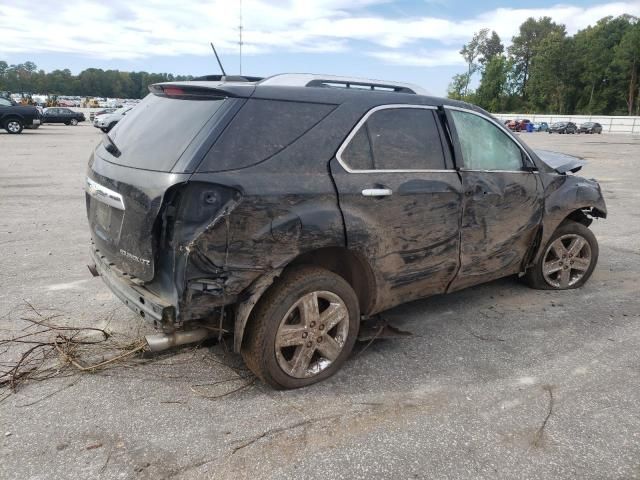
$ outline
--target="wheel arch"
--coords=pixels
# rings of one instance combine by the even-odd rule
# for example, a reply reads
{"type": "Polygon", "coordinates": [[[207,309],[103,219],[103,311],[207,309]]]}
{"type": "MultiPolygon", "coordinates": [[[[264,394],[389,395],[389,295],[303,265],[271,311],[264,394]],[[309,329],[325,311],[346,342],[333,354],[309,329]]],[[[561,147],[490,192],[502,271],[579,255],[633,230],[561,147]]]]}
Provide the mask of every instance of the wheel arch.
{"type": "Polygon", "coordinates": [[[573,209],[563,216],[558,217],[553,221],[543,221],[540,234],[537,238],[534,248],[534,254],[529,258],[531,259],[527,264],[527,269],[538,261],[549,239],[559,227],[568,221],[574,221],[588,227],[590,226],[594,218],[606,218],[607,213],[596,206],[589,205],[582,207],[573,209]]]}
{"type": "Polygon", "coordinates": [[[360,255],[345,247],[325,247],[305,252],[298,255],[282,268],[274,270],[262,276],[251,285],[237,304],[235,310],[234,333],[234,351],[239,352],[242,345],[246,327],[249,323],[256,305],[277,279],[290,269],[300,265],[312,265],[324,268],[342,277],[354,290],[358,299],[361,314],[365,315],[372,310],[376,299],[376,286],[375,277],[368,261],[360,255]]]}

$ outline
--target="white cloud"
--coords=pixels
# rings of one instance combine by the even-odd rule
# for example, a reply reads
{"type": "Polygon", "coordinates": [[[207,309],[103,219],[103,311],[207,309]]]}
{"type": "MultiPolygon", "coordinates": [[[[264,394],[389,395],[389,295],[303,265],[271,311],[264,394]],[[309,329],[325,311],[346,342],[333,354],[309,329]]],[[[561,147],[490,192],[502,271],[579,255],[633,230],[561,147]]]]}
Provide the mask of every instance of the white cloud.
{"type": "MultiPolygon", "coordinates": [[[[376,13],[375,5],[388,3],[392,0],[243,0],[244,52],[250,56],[270,52],[333,52],[354,50],[392,64],[422,66],[455,65],[461,63],[457,50],[480,28],[494,29],[507,43],[527,17],[551,16],[555,21],[566,25],[570,34],[608,15],[630,14],[640,16],[640,1],[606,3],[587,7],[563,4],[548,8],[498,8],[474,17],[457,21],[429,16],[393,18],[376,13]],[[437,46],[428,50],[424,42],[437,46]]],[[[237,53],[239,13],[238,2],[227,0],[148,0],[133,2],[126,0],[72,0],[41,2],[23,2],[19,0],[2,0],[4,5],[0,10],[0,29],[3,33],[0,45],[0,55],[10,53],[69,53],[104,59],[132,59],[163,55],[176,56],[190,54],[210,56],[209,41],[213,41],[222,53],[237,53]]]]}

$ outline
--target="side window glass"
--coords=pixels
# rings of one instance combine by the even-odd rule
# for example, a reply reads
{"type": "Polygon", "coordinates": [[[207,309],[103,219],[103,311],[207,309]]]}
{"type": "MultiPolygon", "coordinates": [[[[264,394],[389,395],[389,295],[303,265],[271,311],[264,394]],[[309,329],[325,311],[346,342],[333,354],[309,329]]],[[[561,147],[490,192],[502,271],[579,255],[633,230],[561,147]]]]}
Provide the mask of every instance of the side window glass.
{"type": "Polygon", "coordinates": [[[350,168],[360,170],[369,170],[374,169],[370,143],[368,137],[366,126],[362,126],[342,153],[342,158],[350,168]]]}
{"type": "Polygon", "coordinates": [[[223,134],[212,148],[198,170],[202,172],[227,170],[247,167],[265,160],[285,149],[310,130],[334,109],[335,105],[288,101],[250,99],[226,128],[223,134]]]}
{"type": "Polygon", "coordinates": [[[451,110],[463,156],[464,168],[475,170],[504,170],[517,171],[522,169],[522,152],[512,139],[490,122],[477,115],[455,110],[451,110]]]}
{"type": "Polygon", "coordinates": [[[412,108],[389,108],[374,112],[360,128],[342,154],[342,159],[351,169],[402,170],[416,170],[445,169],[444,155],[436,122],[433,111],[428,109],[412,108]]]}
{"type": "Polygon", "coordinates": [[[0,98],[0,106],[11,106],[11,102],[10,101],[3,98],[0,98]]]}

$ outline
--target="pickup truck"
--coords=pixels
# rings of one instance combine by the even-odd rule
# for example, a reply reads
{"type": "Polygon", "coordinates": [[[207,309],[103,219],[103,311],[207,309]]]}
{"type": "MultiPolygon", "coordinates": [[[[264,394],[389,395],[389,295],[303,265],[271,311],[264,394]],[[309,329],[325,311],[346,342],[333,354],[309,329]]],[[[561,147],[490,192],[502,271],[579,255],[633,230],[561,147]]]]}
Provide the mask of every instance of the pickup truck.
{"type": "Polygon", "coordinates": [[[27,106],[17,105],[14,101],[0,96],[0,127],[5,129],[10,134],[17,134],[21,133],[25,126],[39,126],[41,122],[39,110],[33,106],[27,106]]]}

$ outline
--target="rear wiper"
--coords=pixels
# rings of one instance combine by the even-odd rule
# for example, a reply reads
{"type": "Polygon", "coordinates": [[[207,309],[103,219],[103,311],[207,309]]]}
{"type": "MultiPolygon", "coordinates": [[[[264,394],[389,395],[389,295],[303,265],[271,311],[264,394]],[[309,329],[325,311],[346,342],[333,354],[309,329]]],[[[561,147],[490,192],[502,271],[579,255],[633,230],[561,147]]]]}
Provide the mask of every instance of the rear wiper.
{"type": "Polygon", "coordinates": [[[121,155],[121,151],[119,150],[117,146],[114,142],[109,136],[108,134],[104,134],[103,137],[103,145],[107,151],[117,158],[121,155]]]}

